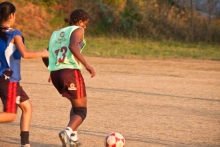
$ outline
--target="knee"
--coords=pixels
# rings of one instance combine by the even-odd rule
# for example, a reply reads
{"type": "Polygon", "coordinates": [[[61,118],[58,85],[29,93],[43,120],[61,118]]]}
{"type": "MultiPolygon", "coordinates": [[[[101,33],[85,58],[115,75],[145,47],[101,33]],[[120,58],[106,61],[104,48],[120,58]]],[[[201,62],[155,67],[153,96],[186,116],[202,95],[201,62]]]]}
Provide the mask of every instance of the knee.
{"type": "Polygon", "coordinates": [[[21,103],[20,104],[19,106],[23,113],[31,113],[32,115],[33,110],[32,106],[29,100],[21,103]]]}
{"type": "Polygon", "coordinates": [[[87,108],[85,107],[74,107],[76,108],[72,108],[74,115],[79,115],[82,119],[82,121],[84,121],[86,117],[87,113],[87,108]]]}

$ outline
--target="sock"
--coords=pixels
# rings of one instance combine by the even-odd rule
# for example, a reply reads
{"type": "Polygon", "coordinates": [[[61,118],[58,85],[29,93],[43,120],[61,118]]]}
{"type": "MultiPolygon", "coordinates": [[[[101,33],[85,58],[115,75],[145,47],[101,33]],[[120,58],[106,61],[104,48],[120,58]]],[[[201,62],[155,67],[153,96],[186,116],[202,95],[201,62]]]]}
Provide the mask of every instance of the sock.
{"type": "Polygon", "coordinates": [[[71,129],[73,128],[68,127],[67,126],[65,130],[67,134],[69,137],[70,137],[73,130],[71,129]]]}
{"type": "Polygon", "coordinates": [[[77,133],[77,131],[72,131],[71,136],[70,135],[71,140],[76,141],[78,140],[77,133]]]}
{"type": "Polygon", "coordinates": [[[21,143],[22,145],[29,144],[29,131],[21,131],[20,135],[21,139],[21,143]]]}

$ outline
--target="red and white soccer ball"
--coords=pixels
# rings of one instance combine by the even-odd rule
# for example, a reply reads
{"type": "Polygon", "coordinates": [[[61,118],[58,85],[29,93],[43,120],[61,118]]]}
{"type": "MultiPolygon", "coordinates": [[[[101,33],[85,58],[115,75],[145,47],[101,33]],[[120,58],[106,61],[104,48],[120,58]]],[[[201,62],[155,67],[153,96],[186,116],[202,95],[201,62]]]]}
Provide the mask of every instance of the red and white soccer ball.
{"type": "Polygon", "coordinates": [[[125,145],[125,140],[123,136],[119,133],[117,132],[113,132],[109,134],[105,137],[105,147],[124,147],[125,145]]]}

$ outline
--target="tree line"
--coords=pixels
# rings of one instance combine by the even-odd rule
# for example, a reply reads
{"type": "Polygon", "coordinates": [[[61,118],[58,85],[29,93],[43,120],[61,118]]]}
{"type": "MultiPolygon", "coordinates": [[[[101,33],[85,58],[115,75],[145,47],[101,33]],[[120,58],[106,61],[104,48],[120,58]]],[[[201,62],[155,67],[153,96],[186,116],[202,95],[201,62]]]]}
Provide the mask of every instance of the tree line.
{"type": "MultiPolygon", "coordinates": [[[[100,36],[104,35],[115,36],[120,36],[132,38],[143,38],[155,40],[173,40],[191,42],[199,42],[216,43],[220,43],[220,19],[218,15],[217,17],[203,16],[195,11],[195,7],[192,0],[188,0],[189,3],[180,7],[177,0],[26,0],[32,2],[38,5],[43,5],[48,8],[54,5],[63,5],[58,11],[54,11],[57,17],[62,16],[60,14],[65,15],[71,12],[75,8],[82,8],[86,10],[90,15],[90,27],[88,27],[88,33],[91,35],[100,36]]],[[[212,10],[210,7],[210,13],[212,10]]]]}

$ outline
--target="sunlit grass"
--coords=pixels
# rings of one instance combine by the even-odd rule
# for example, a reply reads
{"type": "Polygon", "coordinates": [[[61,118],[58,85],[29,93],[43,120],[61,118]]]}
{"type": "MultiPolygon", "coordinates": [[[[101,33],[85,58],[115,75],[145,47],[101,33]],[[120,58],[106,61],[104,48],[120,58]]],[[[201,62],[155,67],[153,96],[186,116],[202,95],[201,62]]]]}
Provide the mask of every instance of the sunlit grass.
{"type": "MultiPolygon", "coordinates": [[[[120,38],[94,37],[86,37],[87,45],[82,53],[87,56],[112,57],[123,58],[140,58],[144,59],[155,58],[186,58],[201,59],[205,59],[220,60],[220,45],[208,44],[203,43],[197,44],[191,44],[182,42],[166,41],[160,41],[160,42],[143,39],[144,40],[136,39],[132,40],[119,37],[120,38]]],[[[48,47],[48,40],[27,40],[26,43],[28,49],[33,50],[41,50],[48,47]]]]}
{"type": "Polygon", "coordinates": [[[45,49],[48,47],[49,40],[41,39],[36,39],[30,40],[26,39],[25,42],[25,44],[28,50],[35,51],[37,51],[45,49]]]}
{"type": "Polygon", "coordinates": [[[214,59],[219,60],[220,58],[220,45],[211,45],[202,43],[198,44],[192,44],[179,42],[169,41],[162,41],[158,42],[145,39],[146,40],[132,40],[121,38],[94,38],[90,37],[92,38],[87,38],[87,42],[88,46],[85,50],[84,54],[92,56],[116,57],[131,58],[184,58],[207,59],[214,59]]]}

